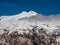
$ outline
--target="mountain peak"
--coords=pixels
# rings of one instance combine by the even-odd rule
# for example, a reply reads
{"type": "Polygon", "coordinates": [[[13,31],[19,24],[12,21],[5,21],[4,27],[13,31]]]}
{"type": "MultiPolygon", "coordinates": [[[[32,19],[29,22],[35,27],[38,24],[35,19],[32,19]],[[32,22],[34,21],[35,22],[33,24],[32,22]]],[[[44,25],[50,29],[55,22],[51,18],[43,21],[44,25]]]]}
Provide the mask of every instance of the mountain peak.
{"type": "Polygon", "coordinates": [[[37,13],[33,11],[29,11],[29,12],[24,11],[19,14],[17,16],[21,18],[26,17],[36,16],[37,14],[37,13]]]}
{"type": "Polygon", "coordinates": [[[29,11],[28,13],[32,15],[36,15],[37,13],[34,11],[29,11]]]}

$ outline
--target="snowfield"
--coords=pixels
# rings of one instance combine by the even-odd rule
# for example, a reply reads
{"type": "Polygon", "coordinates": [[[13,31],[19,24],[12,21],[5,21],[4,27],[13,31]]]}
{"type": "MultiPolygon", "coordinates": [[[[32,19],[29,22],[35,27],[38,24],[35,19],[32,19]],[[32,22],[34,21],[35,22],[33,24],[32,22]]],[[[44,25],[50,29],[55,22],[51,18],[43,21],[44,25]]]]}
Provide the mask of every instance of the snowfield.
{"type": "Polygon", "coordinates": [[[46,29],[46,33],[49,33],[47,34],[52,35],[54,33],[59,34],[60,32],[59,33],[60,29],[60,15],[53,16],[55,15],[51,16],[44,16],[41,14],[39,14],[33,11],[27,12],[23,11],[22,13],[16,15],[10,16],[1,16],[0,19],[0,34],[2,34],[6,32],[2,29],[5,29],[9,31],[9,34],[8,35],[14,31],[18,31],[19,33],[23,33],[24,32],[29,33],[28,29],[31,30],[34,26],[38,26],[38,28],[42,28],[46,29]]]}

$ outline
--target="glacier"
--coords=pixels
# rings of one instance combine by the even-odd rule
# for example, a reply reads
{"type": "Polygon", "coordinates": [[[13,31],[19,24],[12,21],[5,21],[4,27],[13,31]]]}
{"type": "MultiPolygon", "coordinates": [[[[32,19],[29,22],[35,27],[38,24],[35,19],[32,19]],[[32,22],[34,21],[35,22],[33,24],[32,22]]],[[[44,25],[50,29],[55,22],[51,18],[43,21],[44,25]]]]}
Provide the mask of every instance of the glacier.
{"type": "Polygon", "coordinates": [[[56,34],[60,34],[59,32],[60,30],[60,15],[58,14],[54,16],[55,15],[45,16],[44,15],[34,12],[35,11],[30,11],[28,12],[24,11],[19,14],[11,16],[0,16],[0,35],[7,32],[4,31],[5,28],[8,32],[9,30],[9,34],[8,35],[13,32],[16,31],[18,31],[18,33],[24,33],[22,32],[29,33],[29,29],[30,31],[34,26],[38,26],[39,30],[41,28],[43,28],[47,31],[45,32],[50,35],[54,33],[56,34]]]}

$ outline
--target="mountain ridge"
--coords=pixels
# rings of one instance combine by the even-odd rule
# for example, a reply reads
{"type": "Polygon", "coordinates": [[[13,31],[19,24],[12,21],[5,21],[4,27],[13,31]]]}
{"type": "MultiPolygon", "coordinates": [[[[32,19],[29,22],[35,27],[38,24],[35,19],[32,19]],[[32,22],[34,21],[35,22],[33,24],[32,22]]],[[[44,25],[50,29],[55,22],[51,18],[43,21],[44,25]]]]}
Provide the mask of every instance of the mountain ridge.
{"type": "MultiPolygon", "coordinates": [[[[60,25],[59,20],[60,18],[57,18],[60,16],[44,16],[41,14],[35,13],[37,12],[31,11],[27,12],[23,11],[22,13],[12,16],[1,16],[0,19],[0,28],[3,30],[4,29],[11,31],[10,32],[10,33],[17,30],[19,31],[21,31],[23,29],[25,29],[27,31],[28,29],[32,30],[30,29],[34,28],[30,26],[37,26],[48,30],[50,30],[48,31],[53,33],[53,30],[55,30],[59,29],[60,27],[58,28],[59,27],[56,27],[60,25]],[[20,29],[20,30],[19,30],[19,29],[20,29]]],[[[2,32],[3,32],[3,31],[2,31],[2,32]]]]}

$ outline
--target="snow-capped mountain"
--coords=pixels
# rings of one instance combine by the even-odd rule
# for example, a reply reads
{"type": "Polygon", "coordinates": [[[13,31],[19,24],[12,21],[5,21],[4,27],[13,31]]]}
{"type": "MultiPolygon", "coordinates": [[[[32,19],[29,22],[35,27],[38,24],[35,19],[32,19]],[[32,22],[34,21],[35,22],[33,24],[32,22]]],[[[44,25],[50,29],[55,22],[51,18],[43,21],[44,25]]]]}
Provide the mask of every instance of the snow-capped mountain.
{"type": "Polygon", "coordinates": [[[50,34],[51,34],[56,31],[56,32],[60,31],[60,16],[59,15],[55,16],[44,16],[41,14],[39,14],[33,11],[27,12],[23,11],[22,13],[16,15],[10,16],[1,16],[0,19],[0,34],[2,34],[6,32],[2,29],[5,29],[11,32],[8,33],[10,34],[12,32],[17,30],[19,33],[24,32],[23,30],[25,30],[26,33],[30,32],[27,30],[31,30],[34,26],[38,26],[38,28],[42,28],[46,29],[47,33],[50,34]]]}

